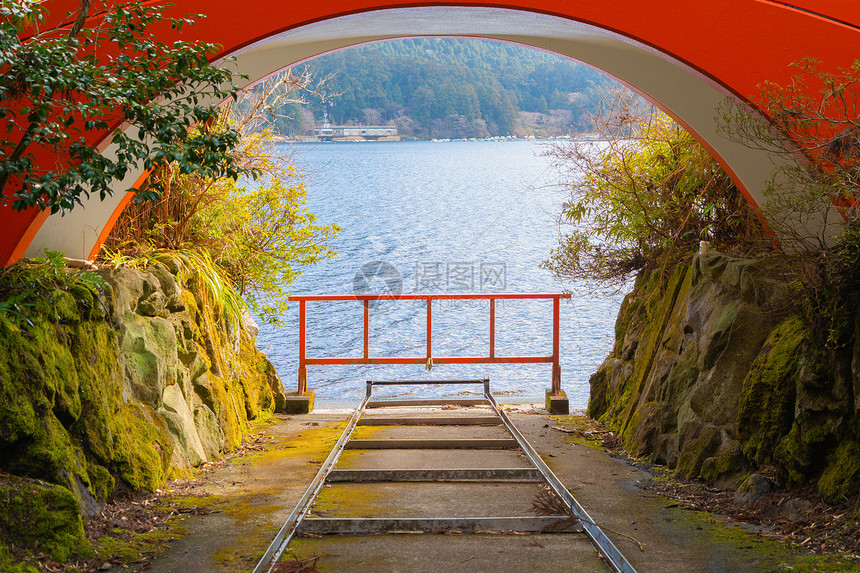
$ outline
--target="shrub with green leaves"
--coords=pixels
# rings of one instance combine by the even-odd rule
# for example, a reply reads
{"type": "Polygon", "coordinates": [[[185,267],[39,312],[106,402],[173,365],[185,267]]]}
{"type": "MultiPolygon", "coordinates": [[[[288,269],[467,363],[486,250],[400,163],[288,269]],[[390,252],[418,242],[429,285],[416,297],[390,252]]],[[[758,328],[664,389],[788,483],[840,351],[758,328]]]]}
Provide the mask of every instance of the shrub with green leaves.
{"type": "Polygon", "coordinates": [[[150,184],[157,184],[164,190],[159,201],[131,205],[124,211],[107,241],[101,257],[118,263],[141,257],[144,264],[153,256],[169,256],[171,251],[206,269],[207,276],[221,276],[218,280],[237,293],[258,316],[267,322],[278,323],[287,305],[287,288],[302,272],[303,268],[336,254],[327,244],[340,231],[336,225],[319,225],[306,204],[308,190],[301,173],[292,165],[289,150],[278,144],[270,127],[273,90],[282,95],[301,90],[318,91],[318,86],[310,75],[285,75],[275,82],[245,93],[234,107],[226,106],[214,129],[233,129],[243,135],[233,154],[237,164],[258,174],[257,180],[210,177],[184,174],[173,165],[163,167],[150,175],[150,184]]]}
{"type": "Polygon", "coordinates": [[[643,107],[631,93],[622,91],[609,93],[594,120],[603,141],[575,141],[550,145],[548,153],[565,177],[565,187],[571,192],[560,217],[561,242],[543,265],[560,278],[585,282],[596,288],[619,288],[640,271],[668,270],[694,253],[702,240],[710,241],[715,248],[731,251],[760,247],[766,236],[757,217],[730,178],[693,137],[664,114],[643,107]]]}
{"type": "Polygon", "coordinates": [[[77,289],[83,288],[91,292],[98,299],[107,285],[101,276],[93,272],[68,268],[63,252],[46,250],[45,256],[22,260],[16,264],[0,269],[0,328],[15,332],[32,325],[31,318],[40,314],[56,316],[60,309],[53,297],[59,292],[73,292],[77,289]]]}

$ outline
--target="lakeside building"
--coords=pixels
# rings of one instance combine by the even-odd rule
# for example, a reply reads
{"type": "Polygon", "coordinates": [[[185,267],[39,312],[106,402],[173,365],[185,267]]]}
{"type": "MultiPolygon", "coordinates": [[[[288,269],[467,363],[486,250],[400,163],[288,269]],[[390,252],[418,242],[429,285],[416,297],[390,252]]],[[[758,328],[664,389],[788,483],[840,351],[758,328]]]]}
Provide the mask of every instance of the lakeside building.
{"type": "Polygon", "coordinates": [[[319,139],[324,141],[347,140],[399,140],[398,132],[396,126],[390,125],[385,126],[373,125],[364,126],[362,125],[332,125],[328,123],[324,123],[323,125],[314,127],[314,136],[319,139]]]}

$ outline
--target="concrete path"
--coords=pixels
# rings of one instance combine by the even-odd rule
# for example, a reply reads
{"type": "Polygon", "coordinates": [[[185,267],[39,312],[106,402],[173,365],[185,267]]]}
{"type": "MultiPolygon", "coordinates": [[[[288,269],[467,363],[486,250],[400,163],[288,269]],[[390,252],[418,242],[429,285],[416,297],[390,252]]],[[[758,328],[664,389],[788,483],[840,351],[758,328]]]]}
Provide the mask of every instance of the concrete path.
{"type": "MultiPolygon", "coordinates": [[[[597,523],[622,535],[606,531],[638,571],[770,571],[789,555],[782,545],[747,533],[719,519],[681,509],[671,501],[640,490],[635,484],[649,475],[592,447],[570,443],[568,435],[551,428],[557,420],[525,407],[533,413],[511,413],[512,420],[597,523]],[[634,537],[643,544],[644,552],[625,535],[634,537]]],[[[148,570],[161,573],[185,571],[250,571],[310,482],[345,424],[349,412],[319,411],[307,416],[284,418],[264,430],[274,440],[269,451],[238,460],[206,476],[198,488],[204,502],[220,512],[206,515],[188,515],[180,525],[188,534],[172,543],[167,553],[153,561],[148,570]]],[[[597,571],[608,570],[582,534],[532,535],[399,534],[295,540],[290,548],[298,558],[317,556],[319,571],[370,572],[448,572],[597,571]]],[[[463,496],[458,484],[416,484],[395,489],[391,484],[336,484],[323,490],[319,507],[320,515],[372,514],[413,515],[418,512],[457,514],[527,512],[534,494],[533,484],[503,484],[491,487],[482,495],[463,496]]],[[[445,451],[345,451],[341,462],[352,467],[393,468],[463,466],[462,460],[445,451]]],[[[469,452],[468,467],[520,467],[527,464],[515,454],[506,450],[469,452]]],[[[399,434],[403,428],[361,427],[359,437],[399,434]]],[[[497,428],[460,428],[474,437],[492,437],[497,428]]]]}

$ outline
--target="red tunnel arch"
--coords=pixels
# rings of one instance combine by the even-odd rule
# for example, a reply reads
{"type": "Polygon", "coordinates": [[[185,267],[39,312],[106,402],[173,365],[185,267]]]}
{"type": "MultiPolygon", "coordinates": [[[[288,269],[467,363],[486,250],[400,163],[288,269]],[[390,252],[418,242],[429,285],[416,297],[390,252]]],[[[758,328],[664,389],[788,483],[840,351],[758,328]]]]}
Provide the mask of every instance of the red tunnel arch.
{"type": "MultiPolygon", "coordinates": [[[[449,35],[488,37],[518,41],[578,58],[578,53],[567,53],[548,28],[562,26],[594,35],[587,48],[596,51],[591,63],[612,73],[612,65],[624,66],[623,58],[637,56],[653,67],[630,79],[613,74],[644,92],[688,127],[722,161],[754,203],[759,189],[739,172],[744,168],[736,150],[722,149],[708,135],[704,118],[692,118],[698,105],[700,113],[713,115],[713,101],[700,101],[701,95],[688,86],[707,85],[713,93],[731,94],[743,100],[753,97],[763,80],[784,81],[792,75],[788,64],[806,57],[818,57],[829,67],[846,66],[860,56],[860,3],[847,0],[794,0],[791,4],[772,0],[663,0],[659,2],[587,0],[562,4],[552,0],[505,0],[494,2],[401,1],[393,4],[378,0],[335,0],[324,3],[294,3],[279,5],[263,0],[247,0],[240,5],[222,0],[184,0],[180,6],[168,9],[176,16],[200,11],[209,17],[184,33],[224,46],[221,55],[265,55],[266,41],[277,45],[278,39],[300,34],[306,39],[301,49],[289,53],[292,59],[256,67],[252,80],[296,61],[340,47],[399,35],[384,27],[386,15],[397,15],[402,21],[416,15],[407,35],[434,35],[435,18],[446,22],[449,35]],[[482,33],[486,14],[518,14],[528,34],[522,36],[510,25],[506,32],[482,33]],[[676,87],[675,104],[645,88],[649,72],[666,75],[661,88],[667,93],[676,87]],[[681,70],[683,75],[671,75],[667,66],[681,70]],[[677,78],[695,78],[689,85],[677,78]],[[314,31],[328,30],[314,39],[314,31]],[[623,46],[635,47],[635,51],[625,52],[623,46]],[[338,45],[338,34],[345,39],[338,45]]],[[[46,248],[61,248],[71,256],[90,257],[121,207],[122,196],[101,206],[89,202],[63,219],[33,210],[21,213],[0,206],[0,261],[3,265],[46,248]]],[[[55,20],[79,8],[74,0],[48,0],[44,3],[55,20]]],[[[104,135],[99,143],[108,146],[104,135]]]]}

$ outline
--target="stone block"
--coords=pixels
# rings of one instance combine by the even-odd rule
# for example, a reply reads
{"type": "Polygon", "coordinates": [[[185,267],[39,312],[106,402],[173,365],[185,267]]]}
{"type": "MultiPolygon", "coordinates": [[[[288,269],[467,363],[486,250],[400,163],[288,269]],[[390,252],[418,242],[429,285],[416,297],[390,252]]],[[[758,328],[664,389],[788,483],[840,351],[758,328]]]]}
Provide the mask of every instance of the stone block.
{"type": "Polygon", "coordinates": [[[557,395],[553,393],[552,389],[546,389],[545,406],[549,414],[569,414],[569,402],[565,392],[561,389],[557,395]]]}
{"type": "Polygon", "coordinates": [[[298,395],[297,391],[292,391],[286,392],[286,399],[284,413],[289,414],[308,414],[313,410],[315,395],[315,390],[309,389],[302,395],[298,395]]]}

